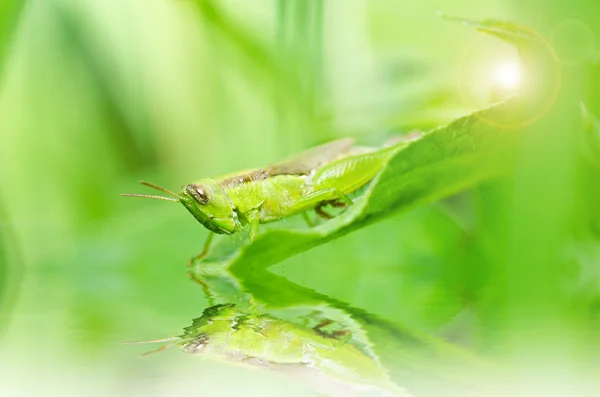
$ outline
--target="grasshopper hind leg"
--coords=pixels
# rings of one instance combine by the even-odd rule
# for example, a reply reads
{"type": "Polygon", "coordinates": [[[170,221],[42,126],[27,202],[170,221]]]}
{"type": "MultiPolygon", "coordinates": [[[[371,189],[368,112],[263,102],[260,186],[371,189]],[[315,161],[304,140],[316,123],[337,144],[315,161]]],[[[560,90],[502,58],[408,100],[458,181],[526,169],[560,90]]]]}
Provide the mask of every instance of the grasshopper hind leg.
{"type": "Polygon", "coordinates": [[[323,209],[325,206],[329,205],[336,208],[343,208],[347,207],[352,204],[351,199],[344,195],[339,198],[341,199],[330,200],[324,201],[320,203],[315,207],[315,211],[321,218],[326,219],[331,219],[335,217],[323,209]]]}
{"type": "Polygon", "coordinates": [[[319,204],[315,207],[315,211],[318,216],[326,220],[332,219],[333,217],[333,215],[332,215],[323,209],[323,207],[327,205],[327,202],[324,202],[319,204]]]}

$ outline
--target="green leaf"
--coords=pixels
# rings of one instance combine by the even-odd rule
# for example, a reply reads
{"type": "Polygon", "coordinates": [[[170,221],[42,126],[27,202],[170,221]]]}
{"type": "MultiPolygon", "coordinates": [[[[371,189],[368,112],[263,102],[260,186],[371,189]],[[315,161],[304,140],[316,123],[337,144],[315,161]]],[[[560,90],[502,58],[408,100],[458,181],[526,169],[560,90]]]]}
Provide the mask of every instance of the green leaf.
{"type": "Polygon", "coordinates": [[[519,93],[528,97],[531,102],[537,102],[538,111],[531,114],[544,114],[553,106],[562,85],[563,75],[559,57],[551,43],[541,34],[529,27],[512,22],[490,19],[478,21],[441,15],[444,19],[473,27],[480,31],[496,37],[513,46],[517,49],[522,64],[525,77],[519,93]]]}
{"type": "Polygon", "coordinates": [[[519,48],[525,45],[529,45],[540,38],[530,29],[512,22],[493,19],[488,19],[480,21],[457,17],[448,16],[440,13],[441,17],[449,21],[459,23],[466,26],[474,27],[479,31],[487,33],[496,37],[519,48]]]}
{"type": "Polygon", "coordinates": [[[505,166],[505,156],[511,154],[519,139],[519,130],[515,128],[523,118],[523,107],[518,98],[458,119],[446,126],[430,131],[395,154],[363,195],[346,212],[317,227],[283,227],[283,222],[269,228],[264,227],[253,242],[241,241],[233,243],[228,239],[221,240],[205,258],[196,262],[193,270],[201,276],[203,269],[243,267],[247,269],[260,268],[264,269],[289,257],[391,216],[395,212],[431,202],[449,196],[501,172],[505,166]]]}

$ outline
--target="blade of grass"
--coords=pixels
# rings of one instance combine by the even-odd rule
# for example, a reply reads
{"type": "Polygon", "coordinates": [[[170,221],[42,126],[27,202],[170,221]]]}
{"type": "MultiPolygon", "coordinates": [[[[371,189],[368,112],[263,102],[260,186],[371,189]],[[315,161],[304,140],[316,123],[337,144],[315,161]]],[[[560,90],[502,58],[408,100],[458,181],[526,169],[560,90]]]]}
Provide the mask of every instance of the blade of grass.
{"type": "Polygon", "coordinates": [[[14,234],[6,214],[0,205],[0,332],[8,324],[10,317],[11,310],[20,286],[22,275],[22,263],[18,254],[17,242],[15,241],[14,234]]]}
{"type": "Polygon", "coordinates": [[[67,4],[53,4],[53,9],[63,31],[65,41],[74,51],[84,65],[94,83],[94,86],[106,107],[107,115],[106,119],[112,121],[113,127],[106,130],[111,136],[122,159],[132,170],[150,167],[157,162],[157,154],[152,142],[144,142],[149,136],[151,140],[154,134],[147,132],[148,126],[143,126],[132,116],[131,112],[122,101],[121,95],[114,83],[114,72],[106,57],[102,57],[94,38],[88,30],[82,25],[81,20],[67,4]]]}
{"type": "Polygon", "coordinates": [[[25,5],[25,0],[3,0],[0,4],[0,78],[2,77],[4,68],[9,51],[12,38],[20,17],[25,5]]]}

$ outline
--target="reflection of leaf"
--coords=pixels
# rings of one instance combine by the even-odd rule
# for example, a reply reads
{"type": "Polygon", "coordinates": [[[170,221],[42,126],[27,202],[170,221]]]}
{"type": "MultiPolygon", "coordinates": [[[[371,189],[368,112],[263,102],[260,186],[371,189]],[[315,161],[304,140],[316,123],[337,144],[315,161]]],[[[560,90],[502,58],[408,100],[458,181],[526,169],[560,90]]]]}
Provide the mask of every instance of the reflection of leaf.
{"type": "Polygon", "coordinates": [[[600,61],[596,61],[589,64],[587,68],[588,76],[588,84],[586,85],[585,100],[587,106],[590,111],[592,111],[597,118],[600,117],[600,61]]]}
{"type": "Polygon", "coordinates": [[[590,230],[595,237],[600,236],[600,208],[598,204],[600,197],[600,188],[597,182],[600,171],[600,120],[591,112],[584,108],[584,123],[583,136],[579,143],[581,157],[583,161],[581,165],[581,183],[587,187],[587,198],[584,205],[579,206],[586,208],[585,213],[588,214],[584,219],[587,224],[586,229],[590,230]]]}
{"type": "Polygon", "coordinates": [[[583,116],[584,120],[584,142],[583,142],[585,154],[590,162],[600,169],[600,121],[596,116],[586,108],[584,108],[583,116]]]}
{"type": "MultiPolygon", "coordinates": [[[[5,233],[3,229],[4,228],[0,228],[0,309],[4,304],[6,298],[5,295],[8,285],[8,265],[7,250],[5,238],[5,233]]],[[[3,219],[0,219],[0,226],[6,225],[3,219]]],[[[0,314],[4,318],[3,310],[0,314]]],[[[4,324],[4,321],[1,321],[0,324],[4,324]]]]}
{"type": "Polygon", "coordinates": [[[364,195],[346,212],[322,225],[312,228],[270,228],[262,231],[253,242],[238,242],[234,248],[228,239],[213,250],[207,257],[195,265],[202,266],[265,268],[296,254],[339,237],[389,216],[395,211],[430,202],[450,195],[473,185],[502,170],[502,156],[515,144],[519,134],[514,130],[506,130],[491,125],[509,124],[521,114],[518,101],[510,101],[459,119],[444,127],[431,131],[395,154],[364,195]]]}
{"type": "Polygon", "coordinates": [[[283,277],[272,273],[262,268],[246,267],[237,267],[228,271],[224,269],[206,267],[202,269],[200,278],[205,285],[207,294],[212,298],[212,303],[226,304],[234,301],[242,307],[262,308],[268,313],[280,318],[295,322],[309,315],[317,322],[324,320],[333,320],[352,334],[352,342],[381,362],[388,371],[395,382],[414,391],[420,390],[433,378],[449,381],[458,381],[465,378],[464,368],[481,367],[483,362],[468,351],[463,350],[434,337],[413,331],[401,325],[390,322],[366,311],[294,283],[283,277]]]}

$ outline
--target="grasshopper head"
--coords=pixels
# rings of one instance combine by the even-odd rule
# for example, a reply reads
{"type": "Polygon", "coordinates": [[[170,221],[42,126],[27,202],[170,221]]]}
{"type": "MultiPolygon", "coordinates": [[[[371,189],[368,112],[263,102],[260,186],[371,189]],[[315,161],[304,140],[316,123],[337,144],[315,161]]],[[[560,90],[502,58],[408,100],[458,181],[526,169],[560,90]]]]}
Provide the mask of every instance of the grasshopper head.
{"type": "Polygon", "coordinates": [[[184,187],[179,195],[180,201],[196,219],[212,232],[220,234],[231,234],[237,231],[240,225],[231,202],[224,191],[222,187],[216,180],[206,178],[184,187]]]}

